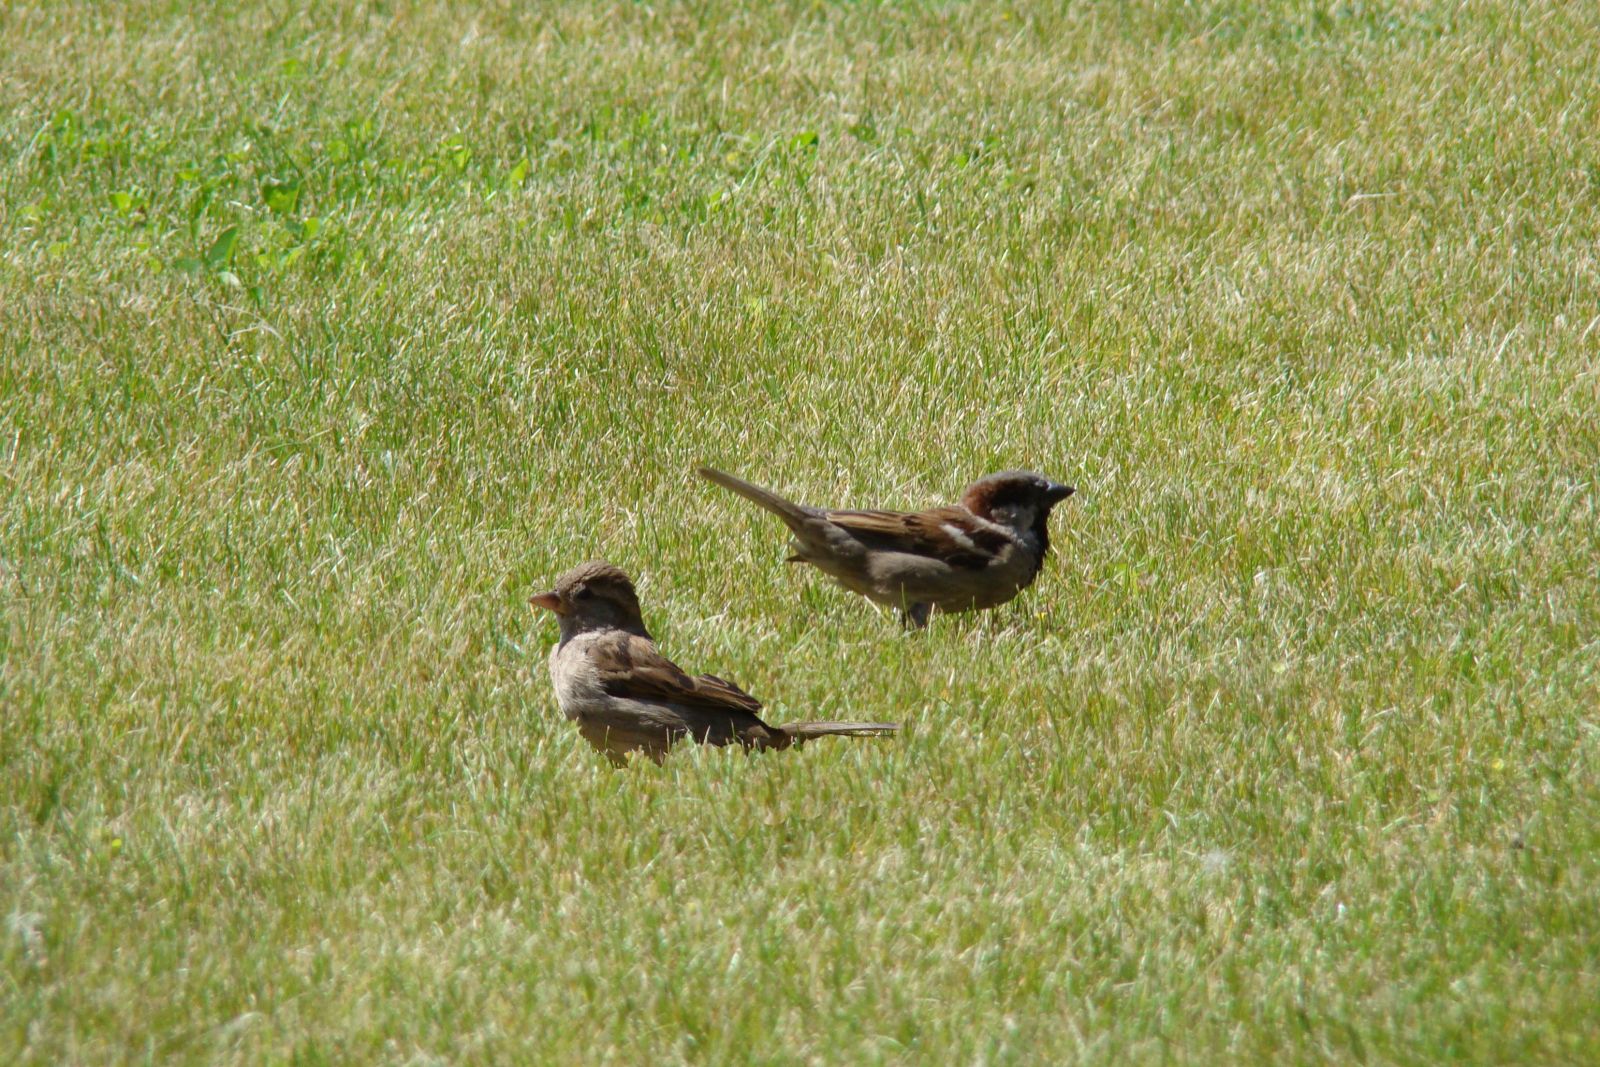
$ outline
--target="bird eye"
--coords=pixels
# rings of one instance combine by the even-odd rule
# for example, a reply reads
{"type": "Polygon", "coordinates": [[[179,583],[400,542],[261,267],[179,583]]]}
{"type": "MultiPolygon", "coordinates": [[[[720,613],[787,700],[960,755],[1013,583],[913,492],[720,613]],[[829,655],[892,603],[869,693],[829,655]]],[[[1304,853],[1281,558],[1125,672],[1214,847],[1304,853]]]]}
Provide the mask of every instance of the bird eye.
{"type": "Polygon", "coordinates": [[[593,597],[593,592],[589,587],[585,586],[579,588],[575,593],[575,598],[585,600],[593,597]]]}

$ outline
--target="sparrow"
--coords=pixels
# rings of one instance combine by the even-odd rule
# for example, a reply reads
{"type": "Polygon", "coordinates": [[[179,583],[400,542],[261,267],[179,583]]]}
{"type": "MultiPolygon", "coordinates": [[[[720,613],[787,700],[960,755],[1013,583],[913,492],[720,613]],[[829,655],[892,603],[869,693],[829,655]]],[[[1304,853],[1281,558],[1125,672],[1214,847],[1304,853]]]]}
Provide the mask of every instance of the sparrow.
{"type": "Polygon", "coordinates": [[[531,604],[556,614],[561,637],[548,662],[559,706],[583,736],[617,766],[625,766],[630,753],[641,751],[659,764],[673,744],[683,739],[718,746],[736,743],[748,749],[785,749],[821,736],[877,736],[895,733],[899,725],[887,723],[815,722],[773,726],[759,718],[760,702],[731,682],[709,674],[691,676],[659,652],[644,625],[636,590],[625,572],[606,562],[587,562],[561,576],[552,590],[531,597],[531,604]]]}
{"type": "Polygon", "coordinates": [[[1053,507],[1072,495],[1076,489],[1028,471],[1006,471],[990,475],[967,486],[958,504],[912,513],[872,510],[831,510],[801,505],[717,469],[700,467],[699,475],[748,499],[780,517],[794,536],[792,562],[808,563],[820,569],[845,588],[900,611],[907,627],[922,628],[933,611],[954,612],[991,608],[1007,602],[1034,581],[1049,550],[1048,518],[1053,507]]]}

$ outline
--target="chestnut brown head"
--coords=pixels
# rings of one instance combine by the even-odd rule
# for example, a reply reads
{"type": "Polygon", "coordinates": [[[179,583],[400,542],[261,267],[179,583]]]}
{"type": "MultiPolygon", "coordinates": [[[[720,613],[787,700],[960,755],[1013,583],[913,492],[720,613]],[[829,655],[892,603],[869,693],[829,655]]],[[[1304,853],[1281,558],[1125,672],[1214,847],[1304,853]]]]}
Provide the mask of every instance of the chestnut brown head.
{"type": "Polygon", "coordinates": [[[975,482],[963,492],[961,504],[975,515],[1020,531],[1031,531],[1040,539],[1042,549],[1048,550],[1047,520],[1053,507],[1074,494],[1074,487],[1053,481],[1037,473],[1019,470],[1011,470],[990,475],[975,482]]]}

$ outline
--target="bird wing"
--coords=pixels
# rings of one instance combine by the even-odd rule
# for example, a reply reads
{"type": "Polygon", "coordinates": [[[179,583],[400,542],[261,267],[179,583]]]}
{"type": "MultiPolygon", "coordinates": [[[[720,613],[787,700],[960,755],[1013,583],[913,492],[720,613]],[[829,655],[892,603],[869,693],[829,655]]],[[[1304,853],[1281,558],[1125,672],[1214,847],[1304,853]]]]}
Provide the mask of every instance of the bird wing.
{"type": "Polygon", "coordinates": [[[614,639],[598,642],[590,652],[602,687],[609,695],[620,698],[659,702],[718,711],[743,713],[753,716],[762,706],[758,700],[729,681],[709,674],[691,676],[660,653],[648,638],[619,632],[614,639]]]}
{"type": "Polygon", "coordinates": [[[1001,529],[978,519],[965,508],[950,506],[914,513],[871,510],[840,510],[826,512],[826,518],[872,548],[913,554],[933,558],[956,568],[979,570],[993,563],[1014,541],[1001,529]]]}

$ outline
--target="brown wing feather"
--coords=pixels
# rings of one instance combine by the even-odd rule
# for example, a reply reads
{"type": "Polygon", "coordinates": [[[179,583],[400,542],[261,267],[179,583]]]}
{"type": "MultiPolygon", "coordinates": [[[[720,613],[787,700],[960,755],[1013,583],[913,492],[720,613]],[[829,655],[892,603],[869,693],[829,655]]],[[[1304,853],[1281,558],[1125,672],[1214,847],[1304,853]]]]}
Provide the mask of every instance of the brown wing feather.
{"type": "Polygon", "coordinates": [[[763,707],[758,700],[732,683],[712,675],[691,676],[661,654],[648,639],[636,635],[618,634],[616,640],[595,648],[591,654],[605,691],[612,696],[662,702],[710,709],[754,713],[763,707]]]}
{"type": "Polygon", "coordinates": [[[874,547],[932,557],[956,567],[980,569],[992,562],[1011,542],[1005,535],[995,530],[974,527],[972,514],[963,508],[952,506],[914,513],[883,511],[829,511],[826,518],[874,547]],[[959,543],[945,528],[947,524],[959,529],[970,545],[959,543]]]}

